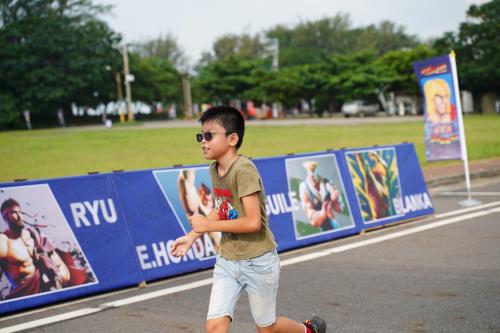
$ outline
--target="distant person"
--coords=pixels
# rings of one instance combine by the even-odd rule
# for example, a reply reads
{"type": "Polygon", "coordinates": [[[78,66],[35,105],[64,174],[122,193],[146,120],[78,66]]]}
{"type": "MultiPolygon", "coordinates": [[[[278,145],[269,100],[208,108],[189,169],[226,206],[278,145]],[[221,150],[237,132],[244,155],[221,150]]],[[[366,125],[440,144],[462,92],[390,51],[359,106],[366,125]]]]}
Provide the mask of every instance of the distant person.
{"type": "Polygon", "coordinates": [[[177,118],[177,115],[175,103],[171,103],[169,108],[168,111],[168,115],[169,119],[174,120],[177,118]]]}
{"type": "Polygon", "coordinates": [[[253,101],[247,101],[246,103],[247,115],[247,119],[250,120],[255,120],[257,117],[257,110],[254,105],[253,101]]]}
{"type": "Polygon", "coordinates": [[[318,174],[318,164],[314,161],[307,161],[302,164],[307,173],[305,180],[300,183],[299,190],[301,205],[311,225],[325,231],[340,228],[340,226],[336,220],[335,213],[341,212],[343,207],[343,203],[339,193],[331,181],[318,174]]]}
{"type": "Polygon", "coordinates": [[[193,229],[187,235],[177,238],[171,248],[173,256],[184,256],[196,240],[205,232],[218,231],[222,232],[220,255],[217,258],[213,274],[213,283],[205,330],[210,333],[228,332],[233,316],[236,303],[243,289],[247,291],[251,310],[258,332],[263,333],[281,332],[292,333],[326,333],[326,324],[321,318],[315,317],[301,324],[285,317],[276,317],[276,297],[280,272],[280,265],[273,234],[270,230],[265,205],[265,194],[261,178],[254,164],[246,157],[237,154],[243,141],[244,131],[244,119],[240,112],[234,108],[226,106],[219,106],[207,110],[201,115],[202,133],[197,134],[197,141],[201,143],[204,158],[215,161],[209,166],[215,200],[215,209],[206,217],[196,213],[189,219],[193,229]]]}

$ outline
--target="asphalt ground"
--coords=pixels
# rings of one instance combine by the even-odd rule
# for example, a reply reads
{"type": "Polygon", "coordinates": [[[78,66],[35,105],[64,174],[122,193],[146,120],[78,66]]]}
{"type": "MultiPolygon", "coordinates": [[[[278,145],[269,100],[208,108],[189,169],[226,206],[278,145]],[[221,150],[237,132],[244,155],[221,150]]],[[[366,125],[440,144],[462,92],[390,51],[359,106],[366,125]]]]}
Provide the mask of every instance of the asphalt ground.
{"type": "MultiPolygon", "coordinates": [[[[466,196],[452,194],[463,191],[463,184],[430,189],[436,212],[434,216],[371,231],[355,236],[281,254],[282,266],[277,313],[302,321],[312,314],[318,314],[326,319],[330,332],[500,332],[500,178],[484,178],[473,181],[474,198],[482,201],[483,207],[464,209],[457,205],[466,196]]],[[[0,319],[0,332],[16,332],[16,325],[29,324],[42,324],[26,331],[31,332],[167,332],[171,333],[202,332],[210,293],[211,270],[151,283],[145,289],[133,288],[17,314],[0,319]],[[55,321],[48,325],[36,320],[55,321]],[[75,318],[59,321],[72,314],[75,318]],[[194,288],[189,288],[190,283],[199,284],[194,288]],[[149,295],[157,297],[141,300],[149,295]]],[[[245,294],[238,303],[230,332],[239,333],[256,331],[245,294]]]]}

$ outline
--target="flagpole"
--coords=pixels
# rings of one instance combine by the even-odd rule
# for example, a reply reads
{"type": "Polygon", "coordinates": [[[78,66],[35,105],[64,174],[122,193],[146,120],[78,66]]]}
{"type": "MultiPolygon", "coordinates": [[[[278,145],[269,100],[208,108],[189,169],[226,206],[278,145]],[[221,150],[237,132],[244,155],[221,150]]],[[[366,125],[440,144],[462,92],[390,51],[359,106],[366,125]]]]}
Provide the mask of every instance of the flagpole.
{"type": "Polygon", "coordinates": [[[482,202],[472,199],[471,190],[470,176],[469,169],[467,148],[466,144],[464,124],[463,122],[461,102],[460,93],[458,85],[458,77],[456,65],[456,53],[452,50],[449,55],[452,69],[453,82],[453,86],[455,97],[457,114],[460,133],[461,156],[464,164],[465,180],[466,183],[467,199],[459,202],[459,205],[463,207],[468,207],[478,205],[482,202]]]}

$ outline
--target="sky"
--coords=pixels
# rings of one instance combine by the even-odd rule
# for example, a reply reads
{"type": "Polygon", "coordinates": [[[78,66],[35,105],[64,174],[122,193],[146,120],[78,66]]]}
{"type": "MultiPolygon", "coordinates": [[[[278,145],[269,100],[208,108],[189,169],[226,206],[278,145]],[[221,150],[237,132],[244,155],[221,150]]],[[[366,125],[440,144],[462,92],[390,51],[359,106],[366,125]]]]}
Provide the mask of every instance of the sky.
{"type": "Polygon", "coordinates": [[[102,17],[113,30],[122,34],[125,42],[139,42],[143,40],[155,38],[168,33],[174,37],[191,62],[196,62],[203,51],[210,51],[215,40],[226,34],[259,33],[271,28],[278,24],[282,24],[292,27],[302,21],[312,21],[327,17],[333,17],[338,13],[349,14],[353,27],[366,26],[370,24],[377,24],[384,20],[389,20],[406,28],[406,32],[424,39],[438,36],[447,31],[458,31],[459,24],[466,20],[466,11],[471,4],[480,4],[488,1],[482,0],[250,0],[94,0],[94,3],[113,5],[112,12],[102,17]]]}

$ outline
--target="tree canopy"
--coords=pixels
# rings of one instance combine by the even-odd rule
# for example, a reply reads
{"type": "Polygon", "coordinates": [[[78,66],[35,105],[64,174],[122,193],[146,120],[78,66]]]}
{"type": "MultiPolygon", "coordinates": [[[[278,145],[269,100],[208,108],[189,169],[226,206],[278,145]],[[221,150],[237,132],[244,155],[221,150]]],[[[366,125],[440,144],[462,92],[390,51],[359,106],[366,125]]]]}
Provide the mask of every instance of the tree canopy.
{"type": "Polygon", "coordinates": [[[10,102],[3,104],[0,116],[0,126],[4,127],[19,122],[20,111],[29,110],[33,116],[42,119],[47,119],[59,109],[68,110],[72,102],[84,105],[96,105],[95,91],[101,92],[100,96],[104,97],[114,92],[114,77],[106,69],[117,69],[120,65],[120,54],[114,47],[120,40],[120,36],[111,30],[103,21],[96,19],[96,15],[104,12],[107,8],[100,6],[95,6],[86,0],[53,1],[55,0],[23,1],[3,1],[0,5],[0,45],[5,46],[0,48],[0,92],[1,98],[10,102]]]}
{"type": "Polygon", "coordinates": [[[446,33],[435,41],[433,46],[441,53],[446,53],[453,49],[457,55],[457,63],[461,87],[477,93],[492,92],[500,92],[500,0],[494,0],[480,5],[471,5],[467,12],[468,19],[460,25],[458,32],[450,32],[446,33]]]}

